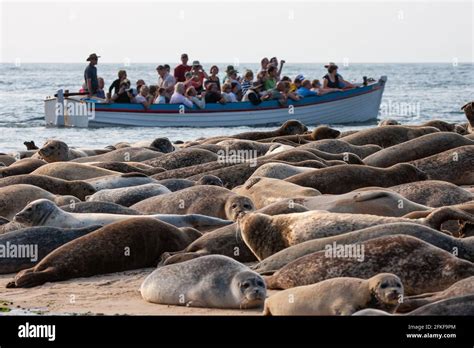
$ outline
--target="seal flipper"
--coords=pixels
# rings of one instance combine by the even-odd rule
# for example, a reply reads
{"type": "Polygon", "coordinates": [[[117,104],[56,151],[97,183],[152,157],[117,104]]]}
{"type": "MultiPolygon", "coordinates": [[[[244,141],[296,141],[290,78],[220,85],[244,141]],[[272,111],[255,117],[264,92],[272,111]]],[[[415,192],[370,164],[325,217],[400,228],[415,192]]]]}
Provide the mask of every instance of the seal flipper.
{"type": "MultiPolygon", "coordinates": [[[[21,271],[15,278],[14,282],[15,286],[11,286],[9,287],[24,288],[28,288],[36,286],[41,285],[49,281],[53,281],[57,279],[54,275],[55,267],[49,267],[45,269],[40,271],[35,271],[35,268],[32,268],[21,271]]],[[[7,287],[13,283],[13,282],[7,284],[7,287]]]]}

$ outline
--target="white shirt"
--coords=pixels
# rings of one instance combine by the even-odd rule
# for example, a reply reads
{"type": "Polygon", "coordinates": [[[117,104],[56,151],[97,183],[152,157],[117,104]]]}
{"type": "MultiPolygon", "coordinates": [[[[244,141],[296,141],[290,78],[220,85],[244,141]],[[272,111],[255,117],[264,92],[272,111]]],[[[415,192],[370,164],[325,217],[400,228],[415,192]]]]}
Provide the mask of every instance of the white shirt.
{"type": "Polygon", "coordinates": [[[154,104],[166,104],[166,100],[165,96],[161,95],[159,96],[155,99],[154,104]]]}
{"type": "Polygon", "coordinates": [[[142,104],[147,102],[147,99],[141,95],[140,94],[136,96],[135,95],[134,102],[135,103],[140,103],[142,104]]]}
{"type": "Polygon", "coordinates": [[[167,72],[164,76],[164,77],[159,76],[158,81],[158,87],[161,88],[169,89],[169,88],[174,86],[176,82],[175,78],[170,74],[168,73],[167,72]]]}
{"type": "Polygon", "coordinates": [[[170,104],[183,104],[188,107],[191,108],[193,107],[193,102],[181,94],[175,92],[171,97],[170,102],[170,104]]]}
{"type": "Polygon", "coordinates": [[[232,92],[228,93],[224,92],[222,92],[222,96],[225,98],[226,102],[238,102],[236,95],[232,92]]]}
{"type": "Polygon", "coordinates": [[[205,102],[205,98],[203,98],[199,99],[198,97],[194,96],[190,98],[191,100],[198,108],[203,109],[204,109],[206,104],[205,102]]]}

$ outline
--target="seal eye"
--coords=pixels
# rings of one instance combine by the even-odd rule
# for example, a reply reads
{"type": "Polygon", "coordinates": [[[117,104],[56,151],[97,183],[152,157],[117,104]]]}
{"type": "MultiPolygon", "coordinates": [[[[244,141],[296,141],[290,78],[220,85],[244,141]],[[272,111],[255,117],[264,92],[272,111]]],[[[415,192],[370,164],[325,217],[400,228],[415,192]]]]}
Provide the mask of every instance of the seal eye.
{"type": "Polygon", "coordinates": [[[237,206],[237,205],[236,203],[232,204],[231,208],[232,207],[234,210],[237,206]]]}
{"type": "Polygon", "coordinates": [[[396,287],[400,288],[402,286],[400,285],[402,284],[398,283],[397,282],[396,287]]]}
{"type": "Polygon", "coordinates": [[[242,284],[242,287],[245,289],[249,288],[250,284],[247,282],[246,282],[242,284]]]}
{"type": "Polygon", "coordinates": [[[259,287],[264,287],[264,283],[262,281],[258,281],[256,282],[259,287]]]}
{"type": "Polygon", "coordinates": [[[382,290],[383,289],[387,288],[388,284],[386,283],[382,283],[381,286],[382,290]]]}

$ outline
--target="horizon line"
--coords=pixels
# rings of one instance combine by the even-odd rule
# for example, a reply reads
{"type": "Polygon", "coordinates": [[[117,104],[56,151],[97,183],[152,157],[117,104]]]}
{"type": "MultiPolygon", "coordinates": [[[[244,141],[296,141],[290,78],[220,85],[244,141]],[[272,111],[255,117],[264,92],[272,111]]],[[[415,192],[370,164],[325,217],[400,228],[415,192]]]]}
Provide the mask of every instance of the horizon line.
{"type": "MultiPolygon", "coordinates": [[[[357,64],[453,64],[453,61],[388,61],[384,62],[359,61],[355,62],[350,62],[346,65],[357,64]]],[[[87,61],[54,62],[28,61],[20,61],[20,64],[87,64],[87,61]]],[[[220,62],[214,61],[202,61],[201,64],[228,64],[232,63],[236,66],[244,64],[261,64],[258,61],[254,62],[240,62],[237,64],[231,61],[224,61],[220,62]]],[[[304,62],[300,61],[296,62],[290,62],[286,61],[284,65],[293,64],[327,64],[327,62],[304,62]]],[[[127,65],[140,64],[162,64],[158,62],[134,62],[127,65]]],[[[101,62],[99,61],[98,65],[103,64],[117,64],[124,65],[124,62],[101,62]]],[[[474,60],[470,61],[459,61],[455,63],[459,64],[473,64],[474,60]]],[[[0,64],[10,64],[14,65],[17,63],[15,61],[11,61],[5,62],[1,61],[0,64]]],[[[335,63],[344,66],[344,63],[335,63]]],[[[180,62],[176,60],[176,64],[180,64],[180,62]]],[[[165,60],[164,63],[168,63],[165,60]]]]}

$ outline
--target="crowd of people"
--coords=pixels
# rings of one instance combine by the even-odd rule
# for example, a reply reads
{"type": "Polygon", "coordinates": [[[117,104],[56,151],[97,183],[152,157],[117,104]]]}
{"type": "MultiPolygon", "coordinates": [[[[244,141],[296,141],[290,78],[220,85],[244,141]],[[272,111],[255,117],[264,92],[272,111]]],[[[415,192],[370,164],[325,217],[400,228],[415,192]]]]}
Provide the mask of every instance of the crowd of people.
{"type": "Polygon", "coordinates": [[[289,99],[296,101],[308,97],[320,95],[356,87],[338,74],[338,66],[333,63],[326,64],[327,71],[322,83],[318,79],[311,80],[300,74],[293,79],[282,75],[285,60],[278,61],[276,57],[262,59],[260,69],[255,73],[251,70],[245,70],[240,77],[238,70],[231,65],[227,66],[223,80],[219,80],[219,66],[213,65],[207,74],[198,60],[194,60],[191,65],[188,65],[189,59],[187,54],[181,54],[181,63],[174,68],[172,74],[170,65],[159,65],[156,69],[158,77],[156,84],[147,85],[144,80],[138,80],[133,88],[125,70],[119,70],[117,79],[110,85],[107,94],[104,90],[105,86],[105,80],[97,75],[97,70],[96,66],[100,57],[93,53],[88,58],[89,64],[86,68],[84,74],[85,81],[81,92],[87,93],[91,97],[101,98],[110,103],[133,103],[142,104],[146,109],[153,104],[181,104],[191,108],[195,106],[200,109],[205,108],[206,104],[215,103],[223,104],[244,101],[257,105],[266,100],[277,100],[281,105],[285,105],[289,99]]]}

